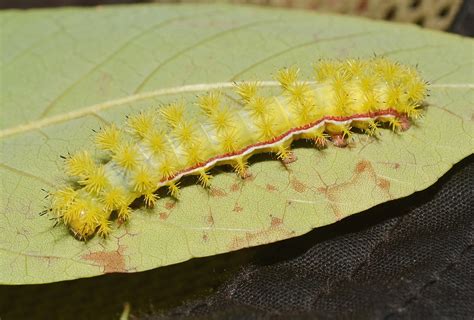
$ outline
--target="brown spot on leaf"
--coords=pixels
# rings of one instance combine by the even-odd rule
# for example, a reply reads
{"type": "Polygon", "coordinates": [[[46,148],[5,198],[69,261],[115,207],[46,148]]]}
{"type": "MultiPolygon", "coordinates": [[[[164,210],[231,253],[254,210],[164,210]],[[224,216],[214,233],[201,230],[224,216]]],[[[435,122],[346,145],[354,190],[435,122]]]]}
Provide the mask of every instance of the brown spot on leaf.
{"type": "Polygon", "coordinates": [[[249,172],[248,173],[243,179],[245,181],[250,182],[255,180],[255,176],[249,172]]]}
{"type": "Polygon", "coordinates": [[[52,265],[50,264],[56,263],[61,258],[54,256],[34,256],[34,257],[39,259],[46,263],[48,267],[52,265]]]}
{"type": "Polygon", "coordinates": [[[228,246],[229,250],[237,250],[246,247],[269,243],[275,241],[289,238],[294,236],[295,232],[286,229],[283,224],[283,220],[279,218],[272,217],[269,227],[259,231],[247,232],[241,236],[234,237],[228,246]]]}
{"type": "Polygon", "coordinates": [[[103,273],[122,272],[127,272],[127,271],[123,254],[126,248],[125,246],[119,245],[118,249],[114,251],[110,251],[92,252],[88,254],[81,256],[82,259],[92,261],[103,268],[103,273]]]}
{"type": "Polygon", "coordinates": [[[233,183],[230,187],[230,191],[232,192],[236,192],[240,190],[240,184],[236,183],[233,183]]]}
{"type": "Polygon", "coordinates": [[[278,188],[276,186],[269,184],[267,184],[266,187],[267,190],[272,192],[274,191],[278,191],[278,188]]]}
{"type": "Polygon", "coordinates": [[[303,183],[295,178],[291,180],[291,185],[293,189],[297,192],[302,193],[306,191],[307,190],[307,186],[303,183]]]}
{"type": "Polygon", "coordinates": [[[390,168],[395,169],[399,169],[401,167],[400,163],[396,162],[390,162],[386,161],[388,162],[378,162],[376,163],[382,164],[390,168]]]}
{"type": "Polygon", "coordinates": [[[273,227],[273,228],[277,227],[283,223],[283,220],[281,218],[273,217],[271,219],[271,227],[273,227]]]}
{"type": "Polygon", "coordinates": [[[169,214],[165,212],[160,212],[159,214],[159,218],[162,220],[166,220],[169,216],[169,214]]]}
{"type": "Polygon", "coordinates": [[[176,202],[174,201],[170,201],[165,203],[165,208],[169,210],[173,209],[176,205],[176,202]]]}
{"type": "Polygon", "coordinates": [[[367,161],[363,161],[365,160],[358,162],[356,166],[356,172],[359,174],[365,171],[370,163],[367,161]]]}
{"type": "Polygon", "coordinates": [[[209,224],[211,226],[215,225],[214,224],[214,219],[212,213],[211,209],[210,211],[209,209],[209,214],[207,215],[206,220],[207,224],[209,224]]]}
{"type": "Polygon", "coordinates": [[[202,239],[206,242],[210,239],[209,238],[208,233],[203,233],[202,239]]]}
{"type": "Polygon", "coordinates": [[[350,192],[354,193],[355,189],[362,185],[367,181],[371,181],[382,191],[386,194],[388,199],[392,198],[390,191],[390,183],[388,180],[378,177],[371,163],[365,159],[357,163],[353,175],[349,181],[324,187],[325,188],[318,188],[318,191],[324,194],[328,198],[330,207],[339,221],[343,216],[339,203],[343,203],[347,201],[347,197],[350,192]]]}
{"type": "Polygon", "coordinates": [[[233,209],[233,211],[239,213],[243,211],[243,208],[237,203],[235,203],[235,205],[233,209]]]}
{"type": "Polygon", "coordinates": [[[388,191],[390,188],[390,182],[388,180],[381,178],[380,178],[378,182],[378,186],[382,189],[388,191]]]}
{"type": "Polygon", "coordinates": [[[212,187],[209,192],[211,197],[223,197],[227,196],[227,194],[224,190],[220,188],[212,187]]]}

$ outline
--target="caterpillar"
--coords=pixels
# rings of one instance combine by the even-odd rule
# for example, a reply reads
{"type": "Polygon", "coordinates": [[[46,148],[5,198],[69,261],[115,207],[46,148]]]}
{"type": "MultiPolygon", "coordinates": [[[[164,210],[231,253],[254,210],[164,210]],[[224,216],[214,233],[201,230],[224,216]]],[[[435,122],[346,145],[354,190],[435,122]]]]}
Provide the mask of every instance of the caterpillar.
{"type": "Polygon", "coordinates": [[[240,177],[248,176],[248,158],[257,153],[275,153],[285,164],[295,160],[290,147],[294,140],[303,139],[312,140],[318,148],[327,146],[330,141],[341,148],[354,131],[375,135],[381,126],[389,127],[398,132],[409,128],[411,119],[421,117],[423,102],[427,92],[427,84],[414,67],[403,65],[384,57],[375,57],[370,59],[320,60],[314,64],[314,81],[299,81],[299,69],[294,66],[279,70],[274,76],[280,87],[278,94],[267,94],[260,82],[244,82],[236,83],[231,97],[218,90],[210,91],[197,97],[195,105],[187,106],[182,102],[175,102],[127,117],[126,125],[122,128],[114,124],[102,128],[95,136],[95,145],[105,156],[105,160],[94,158],[89,151],[83,150],[65,158],[65,172],[70,178],[68,184],[51,193],[51,205],[50,210],[58,221],[67,226],[77,239],[86,240],[96,234],[107,236],[111,231],[111,216],[117,216],[120,222],[129,220],[132,210],[129,206],[139,197],[147,207],[153,207],[158,199],[157,190],[166,186],[172,197],[179,198],[179,181],[183,176],[194,175],[205,188],[210,186],[212,177],[208,170],[216,166],[230,165],[240,177]],[[198,110],[198,115],[189,116],[189,109],[198,110]]]}

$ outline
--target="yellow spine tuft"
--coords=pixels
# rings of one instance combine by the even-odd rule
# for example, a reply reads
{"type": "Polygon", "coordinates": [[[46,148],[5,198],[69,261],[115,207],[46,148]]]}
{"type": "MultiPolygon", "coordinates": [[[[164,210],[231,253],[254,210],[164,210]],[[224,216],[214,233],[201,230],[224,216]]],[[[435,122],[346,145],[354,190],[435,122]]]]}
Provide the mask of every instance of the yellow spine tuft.
{"type": "Polygon", "coordinates": [[[341,128],[342,130],[343,138],[346,138],[347,139],[352,137],[351,126],[347,125],[343,125],[341,128]]]}
{"type": "Polygon", "coordinates": [[[402,96],[403,91],[400,85],[394,85],[389,87],[387,91],[387,95],[385,101],[387,107],[391,108],[395,108],[399,105],[401,96],[402,96]]]}
{"type": "Polygon", "coordinates": [[[126,221],[130,218],[131,212],[131,208],[126,205],[121,207],[118,210],[118,217],[121,222],[125,222],[126,221]]]}
{"type": "Polygon", "coordinates": [[[236,83],[235,85],[235,89],[236,93],[240,96],[243,101],[247,102],[249,101],[257,95],[259,87],[259,83],[257,82],[243,82],[241,83],[236,83]]]}
{"type": "Polygon", "coordinates": [[[314,103],[314,99],[307,99],[295,106],[296,116],[299,125],[304,125],[310,123],[316,119],[317,111],[316,105],[314,103]]]}
{"type": "Polygon", "coordinates": [[[379,133],[378,132],[379,123],[374,120],[370,119],[372,120],[358,121],[354,121],[351,123],[353,127],[355,127],[364,131],[367,135],[371,136],[375,136],[379,133]]]}
{"type": "Polygon", "coordinates": [[[127,206],[127,198],[123,189],[119,187],[113,187],[108,190],[106,190],[102,196],[102,200],[106,209],[110,211],[118,209],[124,206],[127,206]]]}
{"type": "Polygon", "coordinates": [[[66,225],[70,225],[70,223],[76,219],[78,215],[79,216],[78,212],[82,212],[80,211],[83,210],[84,206],[82,205],[77,201],[73,202],[72,202],[66,207],[62,208],[60,215],[60,217],[66,225]]]}
{"type": "Polygon", "coordinates": [[[221,149],[226,153],[229,153],[234,152],[238,150],[238,146],[237,141],[240,141],[238,131],[234,128],[228,128],[219,133],[218,137],[221,149]]]}
{"type": "Polygon", "coordinates": [[[184,105],[181,103],[173,103],[163,107],[159,110],[159,112],[168,125],[174,128],[175,127],[179,125],[184,119],[184,105]]]}
{"type": "Polygon", "coordinates": [[[180,194],[179,182],[177,183],[173,182],[169,182],[171,183],[168,183],[169,192],[171,196],[177,199],[179,198],[180,194]]]}
{"type": "Polygon", "coordinates": [[[71,202],[68,206],[68,207],[63,210],[63,216],[62,214],[63,221],[67,224],[71,224],[72,222],[77,220],[81,215],[81,213],[87,213],[86,209],[87,209],[86,205],[84,201],[76,201],[78,200],[71,202]]]}
{"type": "Polygon", "coordinates": [[[175,164],[174,166],[175,161],[173,161],[170,157],[166,156],[162,161],[159,168],[158,167],[158,172],[161,177],[161,179],[168,179],[172,177],[176,171],[175,164]]]}
{"type": "Polygon", "coordinates": [[[229,127],[234,127],[233,123],[234,123],[231,110],[227,108],[228,109],[220,110],[216,110],[212,113],[208,115],[208,118],[212,125],[219,131],[223,130],[229,127]]]}
{"type": "Polygon", "coordinates": [[[348,113],[349,109],[348,107],[350,103],[350,98],[348,94],[345,90],[344,88],[339,88],[335,87],[334,90],[334,103],[333,110],[336,115],[345,115],[348,113]]]}
{"type": "Polygon", "coordinates": [[[275,137],[274,122],[274,118],[269,115],[262,117],[256,121],[255,120],[255,125],[257,128],[259,133],[260,139],[266,141],[270,140],[275,137]]]}
{"type": "Polygon", "coordinates": [[[315,79],[315,80],[319,82],[323,82],[334,77],[337,74],[338,70],[337,63],[333,61],[327,60],[320,60],[319,62],[314,65],[315,79]]]}
{"type": "Polygon", "coordinates": [[[97,134],[95,139],[95,143],[99,149],[109,151],[113,151],[117,148],[120,143],[121,139],[120,134],[120,130],[116,127],[115,123],[110,125],[104,128],[97,134]]]}
{"type": "Polygon", "coordinates": [[[94,169],[90,174],[86,176],[81,180],[78,182],[83,185],[85,190],[90,193],[98,194],[101,190],[105,188],[108,182],[106,177],[105,174],[105,170],[103,165],[102,165],[95,168],[94,169]]]}
{"type": "Polygon", "coordinates": [[[285,144],[282,144],[278,146],[277,151],[277,158],[283,161],[289,159],[292,154],[289,146],[285,144]]]}
{"type": "Polygon", "coordinates": [[[159,197],[156,194],[152,192],[148,192],[144,194],[144,201],[146,206],[150,208],[154,207],[159,197]]]}
{"type": "Polygon", "coordinates": [[[234,160],[234,164],[232,165],[237,174],[242,178],[246,178],[248,175],[248,164],[246,160],[244,158],[240,157],[234,160]]]}
{"type": "Polygon", "coordinates": [[[204,155],[205,150],[203,150],[202,145],[204,144],[200,143],[196,143],[186,147],[185,154],[186,152],[186,162],[188,166],[193,166],[202,162],[206,159],[204,155]]]}
{"type": "Polygon", "coordinates": [[[426,96],[426,84],[422,81],[419,79],[415,78],[414,80],[407,80],[406,87],[406,92],[408,99],[415,101],[422,101],[426,96]]]}
{"type": "Polygon", "coordinates": [[[134,173],[132,181],[133,181],[133,190],[141,194],[144,194],[148,192],[153,192],[156,188],[157,182],[158,184],[158,179],[154,177],[153,173],[149,168],[145,166],[140,166],[134,173]]]}
{"type": "Polygon", "coordinates": [[[365,71],[367,67],[367,62],[363,61],[359,59],[348,59],[343,63],[342,68],[349,76],[350,74],[350,78],[357,78],[361,76],[365,71]]]}
{"type": "Polygon", "coordinates": [[[370,136],[377,136],[379,133],[379,128],[380,124],[376,121],[372,120],[369,120],[368,123],[368,128],[364,131],[370,136]]]}
{"type": "Polygon", "coordinates": [[[402,72],[402,70],[400,66],[396,63],[389,60],[387,58],[381,57],[382,58],[377,58],[374,60],[375,70],[388,84],[395,82],[396,79],[398,79],[402,72]]]}
{"type": "Polygon", "coordinates": [[[308,99],[312,97],[312,90],[308,83],[304,82],[299,82],[301,83],[295,83],[286,87],[286,89],[285,87],[286,93],[289,97],[291,102],[296,104],[300,104],[306,102],[307,100],[308,99]]]}
{"type": "Polygon", "coordinates": [[[99,226],[98,230],[97,231],[98,235],[103,237],[107,237],[111,231],[112,230],[110,226],[111,222],[106,218],[102,216],[101,217],[98,222],[99,226]]]}
{"type": "Polygon", "coordinates": [[[145,142],[146,144],[155,155],[159,155],[167,151],[167,145],[166,141],[165,134],[164,132],[158,129],[153,129],[147,134],[145,138],[145,142]]]}
{"type": "Polygon", "coordinates": [[[377,78],[372,75],[365,75],[361,77],[360,76],[359,83],[360,88],[364,94],[374,94],[374,89],[376,85],[376,82],[377,78]]]}
{"type": "Polygon", "coordinates": [[[269,108],[271,104],[271,99],[267,97],[256,97],[252,99],[245,105],[245,109],[249,111],[252,116],[257,118],[262,117],[267,113],[269,108]]]}
{"type": "Polygon", "coordinates": [[[109,212],[103,211],[89,200],[83,199],[76,199],[64,212],[63,218],[64,222],[68,225],[77,238],[86,239],[96,232],[97,228],[101,226],[100,222],[108,219],[109,212]]]}
{"type": "MultiPolygon", "coordinates": [[[[56,191],[52,193],[52,210],[55,215],[59,218],[63,217],[64,213],[67,209],[73,202],[77,196],[77,191],[70,187],[66,187],[56,191]]],[[[67,222],[66,220],[63,221],[67,222]]]]}
{"type": "Polygon", "coordinates": [[[194,142],[196,137],[195,133],[195,129],[193,123],[189,121],[182,120],[181,123],[177,124],[172,132],[173,136],[177,139],[182,143],[186,145],[188,145],[194,142]]]}
{"type": "Polygon", "coordinates": [[[316,145],[316,146],[321,148],[327,146],[328,142],[329,135],[324,133],[318,133],[320,132],[316,133],[315,132],[314,140],[313,140],[316,145]]]}
{"type": "Polygon", "coordinates": [[[343,138],[347,138],[351,137],[352,134],[350,130],[351,128],[349,125],[345,124],[339,124],[327,123],[325,127],[327,132],[328,132],[332,135],[342,135],[343,138]]]}
{"type": "Polygon", "coordinates": [[[212,114],[214,112],[218,110],[221,102],[221,93],[217,91],[212,91],[207,94],[199,97],[198,100],[198,105],[204,113],[208,114],[212,114]]]}
{"type": "Polygon", "coordinates": [[[139,154],[135,146],[130,142],[125,142],[118,146],[112,158],[118,164],[124,168],[130,170],[134,168],[138,163],[138,156],[139,154]]]}
{"type": "Polygon", "coordinates": [[[322,126],[308,133],[302,134],[302,138],[311,140],[319,147],[323,147],[327,145],[328,141],[329,135],[324,132],[326,127],[322,126]]]}
{"type": "Polygon", "coordinates": [[[395,118],[389,118],[388,120],[389,124],[392,128],[392,131],[397,132],[401,130],[402,126],[402,125],[399,119],[395,118]]]}
{"type": "Polygon", "coordinates": [[[212,176],[209,174],[204,170],[200,170],[199,172],[199,176],[198,180],[201,185],[206,188],[209,188],[211,184],[212,176]]]}
{"type": "Polygon", "coordinates": [[[367,112],[368,111],[375,111],[379,105],[379,102],[376,96],[373,92],[369,91],[364,91],[363,94],[361,106],[362,110],[363,111],[367,112]]]}
{"type": "Polygon", "coordinates": [[[136,115],[129,116],[127,122],[128,127],[130,132],[136,135],[141,138],[145,137],[153,128],[155,120],[155,114],[151,112],[141,112],[136,115]]]}
{"type": "Polygon", "coordinates": [[[90,155],[87,151],[80,151],[69,158],[66,162],[66,169],[67,173],[71,176],[86,177],[90,175],[94,172],[95,168],[95,164],[92,159],[90,155]]]}
{"type": "Polygon", "coordinates": [[[409,100],[402,103],[397,107],[397,109],[404,113],[405,113],[411,118],[415,119],[419,119],[422,115],[422,111],[417,103],[413,102],[413,100],[409,100]]]}
{"type": "Polygon", "coordinates": [[[289,68],[285,68],[278,71],[275,78],[280,84],[283,89],[287,89],[291,86],[295,84],[297,82],[298,76],[300,69],[295,66],[293,66],[289,68]]]}

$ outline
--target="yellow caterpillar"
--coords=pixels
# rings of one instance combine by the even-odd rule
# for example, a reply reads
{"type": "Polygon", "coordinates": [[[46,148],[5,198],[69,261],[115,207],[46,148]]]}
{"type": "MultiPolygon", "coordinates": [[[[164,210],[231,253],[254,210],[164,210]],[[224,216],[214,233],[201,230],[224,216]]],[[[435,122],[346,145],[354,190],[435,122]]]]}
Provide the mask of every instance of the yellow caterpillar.
{"type": "Polygon", "coordinates": [[[254,153],[273,152],[285,163],[294,160],[290,148],[292,141],[299,139],[313,140],[320,147],[325,146],[330,139],[338,146],[343,146],[353,127],[373,136],[381,123],[386,123],[396,130],[409,128],[409,119],[420,116],[420,107],[426,95],[427,86],[415,69],[381,57],[366,60],[352,59],[342,61],[322,60],[314,65],[315,81],[299,81],[297,67],[280,70],[275,76],[281,87],[281,93],[277,95],[264,94],[262,86],[257,82],[243,82],[236,85],[234,90],[238,100],[224,96],[218,91],[211,91],[198,98],[196,108],[200,108],[200,116],[191,118],[186,111],[193,107],[178,102],[128,117],[125,128],[120,128],[113,124],[103,129],[96,135],[95,145],[108,154],[108,161],[104,163],[92,158],[89,152],[81,151],[67,158],[65,171],[75,182],[52,193],[51,210],[57,219],[69,227],[78,239],[86,239],[97,233],[105,237],[111,231],[110,216],[115,211],[121,221],[128,220],[131,212],[130,204],[141,196],[146,206],[152,207],[158,199],[156,191],[166,185],[173,197],[179,197],[178,183],[181,177],[188,175],[198,175],[199,181],[204,187],[210,186],[211,178],[208,172],[212,167],[220,165],[231,165],[240,176],[245,177],[247,173],[247,161],[254,153]]]}

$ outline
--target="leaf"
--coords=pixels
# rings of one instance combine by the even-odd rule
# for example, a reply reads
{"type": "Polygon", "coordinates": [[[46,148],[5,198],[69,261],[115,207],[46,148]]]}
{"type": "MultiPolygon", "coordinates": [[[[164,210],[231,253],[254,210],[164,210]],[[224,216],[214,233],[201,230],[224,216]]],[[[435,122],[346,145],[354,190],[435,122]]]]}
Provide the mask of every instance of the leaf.
{"type": "Polygon", "coordinates": [[[2,76],[0,136],[1,142],[0,265],[0,283],[11,284],[40,283],[94,276],[110,272],[134,272],[180,262],[195,257],[212,255],[297,236],[383,202],[408,195],[431,185],[455,163],[473,152],[473,40],[405,25],[302,12],[248,7],[206,5],[157,6],[130,6],[1,12],[2,54],[0,67],[2,76]],[[108,122],[123,123],[124,115],[148,107],[178,99],[191,102],[199,92],[218,86],[229,87],[234,80],[271,80],[272,74],[281,67],[298,64],[307,78],[311,76],[311,63],[321,57],[366,57],[375,54],[388,56],[403,63],[416,64],[423,75],[432,85],[425,117],[404,134],[394,134],[385,129],[380,140],[356,134],[352,148],[340,149],[332,147],[322,151],[304,147],[296,148],[297,161],[286,170],[278,161],[256,161],[251,165],[252,179],[242,180],[229,172],[218,173],[209,192],[194,184],[184,187],[179,203],[168,197],[161,198],[154,210],[138,209],[128,224],[120,227],[106,240],[97,237],[86,243],[75,240],[62,225],[55,228],[47,216],[38,215],[49,203],[41,189],[53,190],[63,182],[61,155],[89,147],[93,130],[108,122]]]}

